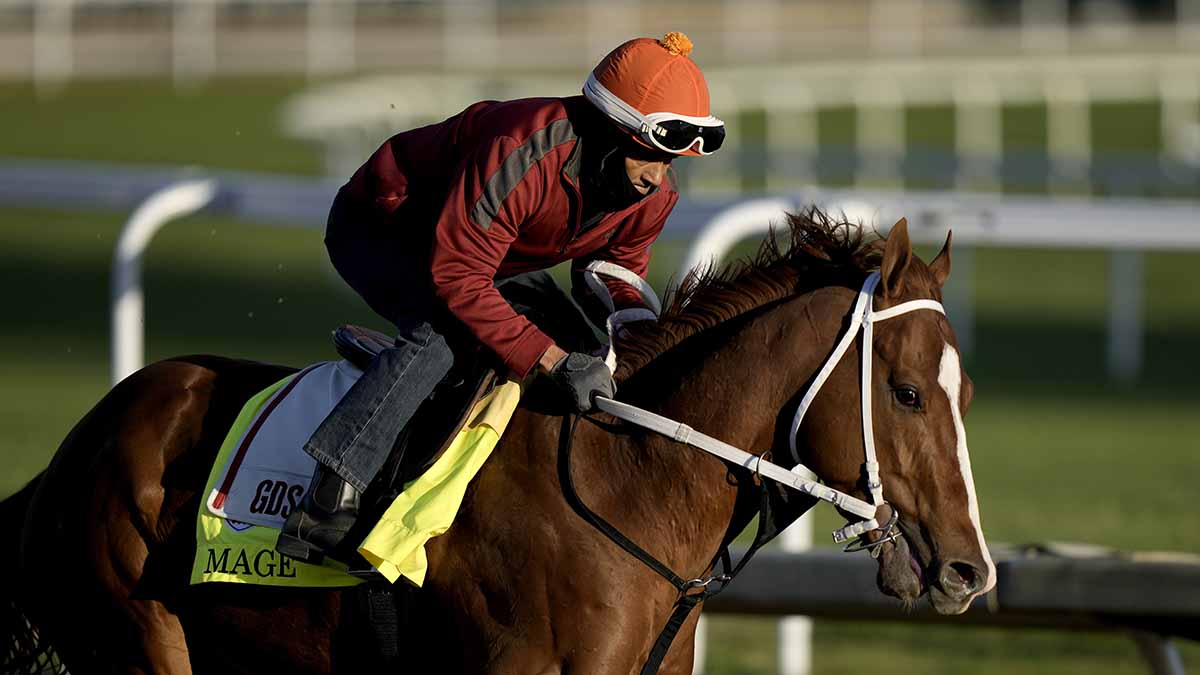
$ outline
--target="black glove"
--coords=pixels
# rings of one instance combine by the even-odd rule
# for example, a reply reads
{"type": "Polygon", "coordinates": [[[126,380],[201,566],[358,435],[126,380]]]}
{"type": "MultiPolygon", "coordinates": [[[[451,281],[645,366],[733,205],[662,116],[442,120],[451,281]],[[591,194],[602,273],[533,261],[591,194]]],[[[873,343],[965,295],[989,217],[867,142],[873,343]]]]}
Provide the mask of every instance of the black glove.
{"type": "Polygon", "coordinates": [[[579,352],[574,352],[559,360],[550,372],[550,377],[560,390],[569,396],[574,408],[579,412],[587,412],[593,408],[593,398],[597,396],[612,397],[615,393],[616,387],[612,375],[604,361],[600,358],[579,352]]]}

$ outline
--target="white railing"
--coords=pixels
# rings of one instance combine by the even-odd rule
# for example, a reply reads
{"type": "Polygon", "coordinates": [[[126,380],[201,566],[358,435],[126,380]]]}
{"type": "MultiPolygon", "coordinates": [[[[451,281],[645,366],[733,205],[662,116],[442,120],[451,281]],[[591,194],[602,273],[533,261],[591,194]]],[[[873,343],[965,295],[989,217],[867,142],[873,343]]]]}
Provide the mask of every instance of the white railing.
{"type": "Polygon", "coordinates": [[[111,361],[112,380],[115,384],[144,366],[144,296],[142,288],[142,257],[154,235],[170,221],[195,213],[210,204],[217,194],[217,182],[211,178],[175,183],[156,192],[134,211],[121,232],[114,250],[111,280],[111,308],[112,354],[111,361]]]}
{"type": "MultiPolygon", "coordinates": [[[[767,549],[761,553],[728,590],[705,603],[705,612],[776,616],[784,612],[802,612],[823,620],[883,620],[912,623],[932,622],[964,629],[981,626],[1102,631],[1128,634],[1136,643],[1152,675],[1185,675],[1185,664],[1173,637],[1197,639],[1196,622],[1200,615],[1200,597],[1192,591],[1200,580],[1200,562],[1194,554],[1166,552],[1127,552],[1080,544],[1048,544],[1012,549],[989,542],[1001,583],[983,596],[977,597],[963,615],[938,616],[924,600],[913,610],[906,610],[876,589],[877,562],[867,556],[848,556],[833,548],[794,554],[767,549]]],[[[884,664],[879,670],[893,672],[884,664]]]]}
{"type": "MultiPolygon", "coordinates": [[[[849,219],[883,227],[906,215],[914,242],[939,244],[951,227],[956,235],[955,273],[945,298],[965,353],[971,348],[971,245],[1113,250],[1110,282],[1108,365],[1114,376],[1126,379],[1137,375],[1142,360],[1140,250],[1200,250],[1200,208],[1192,201],[1019,197],[961,193],[810,190],[793,197],[747,203],[732,201],[701,202],[682,200],[667,223],[664,237],[696,237],[701,243],[689,253],[688,267],[733,245],[740,238],[762,234],[783,209],[818,204],[848,213],[849,219]]],[[[113,374],[120,379],[142,362],[140,256],[159,226],[182,212],[159,201],[154,206],[134,198],[169,187],[189,174],[165,167],[143,169],[85,162],[0,161],[0,204],[57,208],[65,204],[100,210],[137,208],[113,256],[113,374]]],[[[339,182],[301,177],[238,173],[221,173],[222,191],[230,198],[220,200],[220,213],[241,221],[321,228],[339,182]]]]}
{"type": "Polygon", "coordinates": [[[794,200],[765,199],[739,203],[720,213],[698,232],[681,273],[711,257],[719,259],[739,240],[766,234],[785,208],[797,209],[815,203],[836,214],[845,213],[848,220],[884,231],[901,217],[909,218],[911,239],[918,244],[941,245],[950,229],[955,233],[955,275],[946,290],[945,301],[964,352],[969,353],[973,345],[972,248],[978,246],[1086,249],[1110,250],[1109,294],[1106,349],[1108,373],[1117,380],[1131,380],[1139,374],[1143,361],[1141,250],[1200,250],[1200,213],[1191,202],[1152,202],[1144,200],[1097,200],[1082,198],[1028,198],[942,193],[914,193],[856,190],[852,191],[811,191],[794,200]]]}
{"type": "Polygon", "coordinates": [[[32,78],[43,86],[55,86],[76,77],[170,75],[185,84],[219,74],[254,72],[327,74],[400,67],[442,70],[479,69],[485,71],[585,67],[623,39],[675,29],[689,32],[705,50],[706,65],[721,62],[768,63],[792,60],[807,62],[850,50],[891,58],[923,54],[985,52],[1055,53],[1136,49],[1148,44],[1195,48],[1200,31],[1200,1],[1176,0],[1176,17],[1173,23],[1139,23],[1118,15],[1069,23],[1066,0],[1021,0],[1020,26],[992,25],[970,0],[865,0],[847,5],[843,0],[658,0],[587,0],[508,3],[497,0],[444,0],[440,2],[358,2],[354,0],[257,0],[249,6],[229,0],[0,0],[0,21],[15,17],[0,55],[0,77],[32,78]],[[147,13],[166,20],[145,21],[147,13]],[[122,22],[122,12],[136,17],[122,22]]]}
{"type": "MultiPolygon", "coordinates": [[[[888,226],[901,216],[909,217],[911,237],[918,243],[940,244],[949,228],[956,232],[955,273],[945,298],[965,352],[972,343],[971,266],[972,246],[1090,249],[1112,250],[1107,352],[1109,372],[1121,380],[1137,376],[1142,359],[1140,250],[1200,250],[1200,211],[1194,202],[1071,198],[1013,197],[959,193],[913,193],[811,190],[789,199],[777,198],[751,202],[681,203],[667,225],[665,236],[696,237],[699,243],[689,251],[687,269],[708,257],[721,256],[740,239],[763,234],[784,209],[819,204],[872,226],[888,226]]],[[[28,167],[0,162],[0,203],[52,207],[67,203],[104,209],[127,207],[129,195],[164,190],[163,170],[143,171],[77,163],[28,163],[28,167]]],[[[157,200],[154,204],[134,202],[139,208],[130,219],[113,256],[113,372],[123,377],[141,360],[141,317],[140,255],[163,222],[184,213],[157,200]]],[[[243,220],[318,227],[322,225],[337,183],[296,177],[226,174],[222,184],[232,197],[225,204],[227,215],[243,220]]],[[[189,200],[201,201],[198,189],[189,200]]]]}
{"type": "MultiPolygon", "coordinates": [[[[859,187],[902,186],[910,108],[921,106],[952,108],[952,147],[945,149],[945,158],[958,163],[953,169],[957,188],[992,191],[1016,177],[1005,174],[1003,110],[1008,106],[1045,104],[1045,154],[1048,188],[1055,193],[1084,193],[1094,190],[1091,170],[1098,165],[1091,132],[1095,105],[1120,103],[1157,104],[1157,121],[1148,135],[1160,137],[1161,156],[1145,155],[1156,178],[1182,191],[1192,189],[1200,160],[1200,53],[1193,51],[1078,55],[1026,54],[996,58],[901,57],[884,60],[826,60],[818,62],[705,67],[715,110],[729,121],[727,151],[679,164],[680,173],[689,194],[737,194],[750,165],[765,174],[765,187],[772,192],[789,191],[816,181],[821,145],[817,119],[823,110],[853,107],[854,147],[840,152],[850,163],[847,176],[859,187]],[[763,114],[765,123],[761,156],[743,157],[747,132],[741,114],[763,114]]],[[[518,74],[471,72],[370,77],[318,86],[293,98],[283,112],[284,129],[291,135],[325,145],[327,170],[337,175],[348,174],[387,137],[398,131],[442,119],[481,99],[535,96],[568,96],[578,94],[582,75],[527,76],[518,74]]]]}

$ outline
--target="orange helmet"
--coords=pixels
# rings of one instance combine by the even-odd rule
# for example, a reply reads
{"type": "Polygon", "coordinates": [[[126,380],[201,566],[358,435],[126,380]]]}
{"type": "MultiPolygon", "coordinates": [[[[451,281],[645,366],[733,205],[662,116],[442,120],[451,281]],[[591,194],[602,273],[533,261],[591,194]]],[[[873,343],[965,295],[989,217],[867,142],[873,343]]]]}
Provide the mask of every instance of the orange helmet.
{"type": "Polygon", "coordinates": [[[640,38],[623,43],[607,55],[590,74],[583,88],[585,97],[617,124],[631,133],[637,141],[649,148],[676,154],[695,156],[712,154],[722,145],[725,135],[724,122],[710,114],[708,88],[700,68],[688,57],[693,45],[684,33],[669,32],[660,40],[640,38]]]}

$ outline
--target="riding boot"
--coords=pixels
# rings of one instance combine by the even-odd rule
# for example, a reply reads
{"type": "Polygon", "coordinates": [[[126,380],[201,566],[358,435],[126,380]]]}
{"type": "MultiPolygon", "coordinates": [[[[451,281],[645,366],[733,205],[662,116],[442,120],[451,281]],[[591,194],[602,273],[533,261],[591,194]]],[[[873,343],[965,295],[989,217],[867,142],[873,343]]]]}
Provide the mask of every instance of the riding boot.
{"type": "Polygon", "coordinates": [[[357,519],[361,496],[358,490],[327,467],[318,463],[309,489],[299,505],[288,517],[282,529],[276,544],[276,551],[303,562],[319,563],[325,555],[338,559],[353,557],[340,549],[344,538],[357,519]]]}

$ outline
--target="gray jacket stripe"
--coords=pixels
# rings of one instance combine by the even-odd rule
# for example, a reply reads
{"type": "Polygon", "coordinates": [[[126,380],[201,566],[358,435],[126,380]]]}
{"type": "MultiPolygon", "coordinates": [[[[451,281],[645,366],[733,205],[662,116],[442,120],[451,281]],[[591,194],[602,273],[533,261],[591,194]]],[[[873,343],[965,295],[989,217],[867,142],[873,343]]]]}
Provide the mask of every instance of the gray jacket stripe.
{"type": "Polygon", "coordinates": [[[555,147],[576,138],[569,119],[560,119],[530,135],[526,142],[510,153],[503,161],[499,169],[487,182],[481,195],[471,211],[471,219],[484,230],[488,230],[501,205],[508,196],[519,184],[530,169],[555,147]]]}

